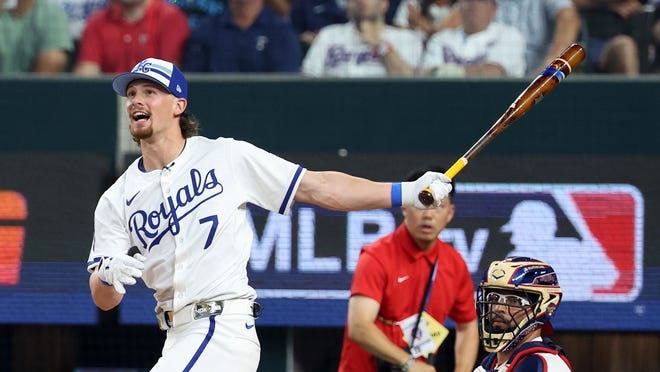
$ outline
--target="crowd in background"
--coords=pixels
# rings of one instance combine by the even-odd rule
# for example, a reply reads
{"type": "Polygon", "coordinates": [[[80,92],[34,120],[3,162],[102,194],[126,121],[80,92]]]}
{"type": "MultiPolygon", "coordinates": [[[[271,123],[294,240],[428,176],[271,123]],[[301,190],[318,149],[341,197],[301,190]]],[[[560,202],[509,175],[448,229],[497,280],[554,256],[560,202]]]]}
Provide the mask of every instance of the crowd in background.
{"type": "Polygon", "coordinates": [[[244,73],[290,73],[308,76],[349,77],[415,76],[460,77],[534,76],[573,42],[580,42],[586,49],[587,58],[580,68],[582,72],[622,74],[628,76],[660,72],[660,56],[655,57],[660,41],[660,0],[110,0],[0,0],[0,74],[29,72],[42,73],[70,72],[82,76],[94,76],[128,71],[139,61],[151,57],[172,61],[187,72],[244,73]]]}

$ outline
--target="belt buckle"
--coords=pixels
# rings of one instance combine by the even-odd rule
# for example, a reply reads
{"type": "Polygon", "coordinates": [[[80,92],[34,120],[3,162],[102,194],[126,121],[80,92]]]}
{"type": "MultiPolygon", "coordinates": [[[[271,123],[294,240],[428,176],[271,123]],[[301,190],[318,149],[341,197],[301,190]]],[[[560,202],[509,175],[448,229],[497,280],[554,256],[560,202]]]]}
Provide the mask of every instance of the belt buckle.
{"type": "Polygon", "coordinates": [[[208,317],[212,315],[221,313],[223,309],[223,304],[219,301],[213,301],[211,302],[202,302],[194,304],[193,313],[193,319],[196,320],[203,318],[208,317]]]}

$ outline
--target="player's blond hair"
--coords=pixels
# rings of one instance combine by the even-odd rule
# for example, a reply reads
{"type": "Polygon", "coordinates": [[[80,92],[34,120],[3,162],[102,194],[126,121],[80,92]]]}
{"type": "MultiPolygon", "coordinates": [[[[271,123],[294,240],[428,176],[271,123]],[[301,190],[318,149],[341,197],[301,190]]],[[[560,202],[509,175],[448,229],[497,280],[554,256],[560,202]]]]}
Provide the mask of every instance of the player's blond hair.
{"type": "Polygon", "coordinates": [[[180,123],[181,133],[184,138],[187,138],[198,135],[199,131],[199,122],[197,118],[192,114],[187,112],[183,112],[180,117],[180,123]]]}

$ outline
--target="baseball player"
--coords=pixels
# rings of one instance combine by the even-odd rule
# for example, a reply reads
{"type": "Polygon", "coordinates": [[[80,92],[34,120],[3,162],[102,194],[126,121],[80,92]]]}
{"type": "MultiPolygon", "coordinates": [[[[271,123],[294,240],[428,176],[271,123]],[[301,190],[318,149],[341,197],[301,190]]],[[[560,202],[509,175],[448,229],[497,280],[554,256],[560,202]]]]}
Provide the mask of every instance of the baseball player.
{"type": "Polygon", "coordinates": [[[162,354],[152,371],[255,371],[259,363],[260,346],[255,327],[255,319],[260,313],[255,290],[248,285],[247,266],[253,233],[246,217],[246,206],[248,202],[282,214],[289,212],[295,200],[335,210],[351,210],[385,208],[402,205],[424,208],[416,196],[423,188],[430,187],[437,201],[444,199],[451,190],[450,180],[441,173],[428,172],[414,182],[389,183],[372,181],[338,172],[320,172],[308,170],[247,143],[229,138],[210,139],[197,135],[197,122],[187,111],[187,82],[180,70],[170,62],[149,58],[137,64],[132,71],[114,77],[112,84],[116,94],[125,97],[131,135],[138,142],[142,154],[101,197],[95,210],[94,237],[87,265],[91,294],[96,305],[103,310],[112,309],[120,303],[126,291],[124,286],[134,284],[139,277],[154,291],[156,316],[160,326],[167,334],[162,354]],[[126,252],[135,245],[138,252],[126,252]]]}
{"type": "Polygon", "coordinates": [[[486,351],[490,352],[473,372],[570,372],[572,368],[562,348],[543,336],[551,333],[552,327],[550,321],[561,301],[562,293],[555,271],[549,264],[540,260],[526,257],[510,257],[504,260],[492,262],[484,273],[477,292],[477,308],[480,338],[486,351]]]}

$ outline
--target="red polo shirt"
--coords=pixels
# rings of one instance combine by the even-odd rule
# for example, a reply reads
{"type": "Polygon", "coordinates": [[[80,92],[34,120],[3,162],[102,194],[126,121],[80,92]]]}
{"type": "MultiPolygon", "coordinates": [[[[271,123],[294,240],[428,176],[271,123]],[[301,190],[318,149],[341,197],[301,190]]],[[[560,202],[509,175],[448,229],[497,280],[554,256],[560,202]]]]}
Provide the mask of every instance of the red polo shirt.
{"type": "MultiPolygon", "coordinates": [[[[436,259],[439,255],[438,270],[426,308],[427,312],[442,324],[449,316],[455,323],[466,323],[476,319],[473,284],[467,265],[459,253],[448,244],[438,240],[431,250],[424,252],[418,249],[403,223],[394,232],[363,248],[354,273],[350,295],[363,295],[374,299],[380,303],[379,316],[391,321],[400,321],[418,313],[423,297],[426,284],[436,259]]],[[[339,369],[340,372],[367,372],[376,370],[374,357],[348,338],[348,333],[346,328],[339,369]]],[[[397,325],[389,324],[376,320],[376,324],[391,341],[401,347],[406,347],[401,328],[397,325]]]]}
{"type": "Polygon", "coordinates": [[[107,7],[96,12],[90,16],[80,41],[78,62],[86,61],[95,63],[100,66],[102,73],[120,73],[129,71],[140,61],[150,57],[158,58],[172,62],[180,66],[182,61],[183,47],[190,34],[190,30],[186,16],[179,8],[162,0],[151,0],[143,19],[131,24],[122,17],[121,5],[117,2],[113,2],[107,7]]]}

